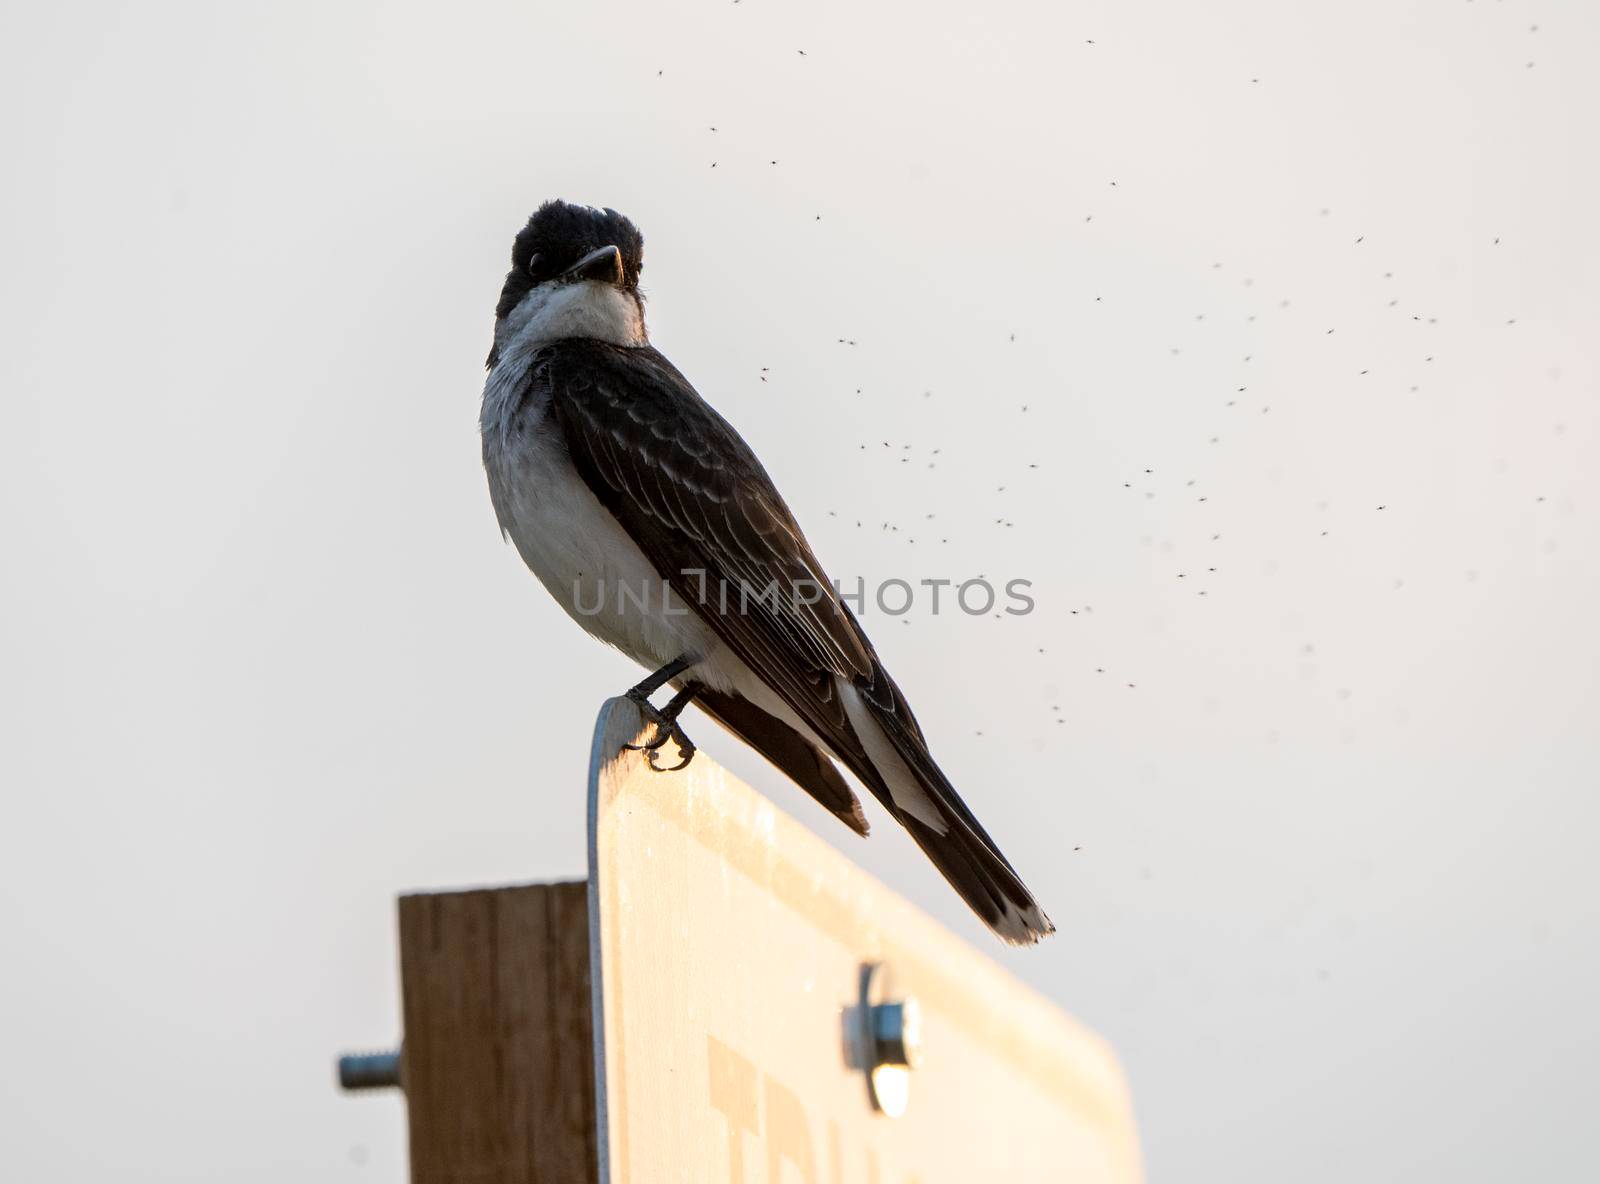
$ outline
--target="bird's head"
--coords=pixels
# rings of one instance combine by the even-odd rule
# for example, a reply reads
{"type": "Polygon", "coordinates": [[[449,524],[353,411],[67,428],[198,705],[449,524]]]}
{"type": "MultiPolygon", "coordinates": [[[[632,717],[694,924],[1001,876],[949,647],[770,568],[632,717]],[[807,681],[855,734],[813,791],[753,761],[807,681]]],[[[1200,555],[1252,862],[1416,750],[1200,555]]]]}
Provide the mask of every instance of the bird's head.
{"type": "Polygon", "coordinates": [[[488,363],[491,367],[510,350],[567,338],[588,337],[623,345],[645,344],[642,299],[639,292],[643,238],[633,223],[619,212],[553,200],[540,206],[514,240],[511,263],[496,309],[495,344],[488,363]]]}

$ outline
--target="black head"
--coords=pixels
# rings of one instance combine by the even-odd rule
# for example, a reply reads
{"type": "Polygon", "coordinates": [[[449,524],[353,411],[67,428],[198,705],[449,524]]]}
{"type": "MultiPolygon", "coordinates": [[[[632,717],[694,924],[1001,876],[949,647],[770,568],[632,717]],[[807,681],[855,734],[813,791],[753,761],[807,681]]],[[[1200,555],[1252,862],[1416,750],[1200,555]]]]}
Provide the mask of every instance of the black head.
{"type": "Polygon", "coordinates": [[[636,293],[642,267],[642,235],[630,220],[613,209],[600,209],[554,200],[542,204],[515,239],[510,267],[496,311],[497,320],[509,314],[535,285],[567,275],[580,263],[605,247],[616,247],[621,267],[609,275],[625,290],[636,293]]]}

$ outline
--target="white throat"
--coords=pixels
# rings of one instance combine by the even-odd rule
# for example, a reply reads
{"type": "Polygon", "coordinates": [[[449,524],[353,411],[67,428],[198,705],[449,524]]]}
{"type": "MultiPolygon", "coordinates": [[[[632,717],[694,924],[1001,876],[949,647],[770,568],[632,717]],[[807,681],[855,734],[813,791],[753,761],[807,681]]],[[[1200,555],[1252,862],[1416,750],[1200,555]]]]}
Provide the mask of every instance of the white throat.
{"type": "Polygon", "coordinates": [[[643,346],[647,341],[641,306],[636,296],[611,284],[591,281],[567,283],[551,282],[534,287],[497,329],[496,344],[501,355],[523,354],[551,342],[576,338],[593,339],[624,346],[643,346]]]}

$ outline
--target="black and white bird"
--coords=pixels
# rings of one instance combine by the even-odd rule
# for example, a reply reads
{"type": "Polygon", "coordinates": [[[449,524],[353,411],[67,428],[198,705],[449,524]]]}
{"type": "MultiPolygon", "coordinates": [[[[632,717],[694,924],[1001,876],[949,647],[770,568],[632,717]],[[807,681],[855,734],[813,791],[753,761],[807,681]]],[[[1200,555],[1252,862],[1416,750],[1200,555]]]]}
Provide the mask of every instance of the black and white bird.
{"type": "Polygon", "coordinates": [[[848,768],[910,835],[972,908],[1005,941],[1026,945],[1053,931],[1054,926],[934,761],[920,727],[860,625],[838,595],[768,474],[747,444],[648,340],[639,290],[643,239],[633,223],[617,212],[553,201],[540,207],[517,237],[498,305],[480,421],[488,482],[501,529],[552,596],[586,630],[654,672],[628,693],[657,725],[649,757],[671,737],[685,764],[694,752],[676,717],[689,700],[756,749],[859,835],[869,831],[860,803],[832,760],[848,768]],[[648,696],[669,683],[676,691],[665,707],[651,707],[648,696]]]}

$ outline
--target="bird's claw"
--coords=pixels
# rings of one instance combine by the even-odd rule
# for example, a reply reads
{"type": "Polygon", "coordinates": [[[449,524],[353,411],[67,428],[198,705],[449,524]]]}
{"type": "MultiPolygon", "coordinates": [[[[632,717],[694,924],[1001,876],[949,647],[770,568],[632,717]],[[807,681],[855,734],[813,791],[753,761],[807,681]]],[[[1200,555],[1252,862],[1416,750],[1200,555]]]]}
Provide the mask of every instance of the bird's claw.
{"type": "MultiPolygon", "coordinates": [[[[675,723],[669,736],[677,742],[679,761],[676,765],[664,767],[657,763],[660,745],[648,746],[647,762],[652,770],[659,773],[669,773],[679,771],[687,767],[693,759],[697,751],[696,746],[675,723]]],[[[663,736],[662,741],[669,737],[663,736]]]]}
{"type": "Polygon", "coordinates": [[[655,735],[643,743],[626,743],[624,749],[636,751],[653,751],[664,745],[670,737],[674,723],[644,695],[630,692],[626,696],[638,707],[641,712],[655,727],[655,735]]]}
{"type": "Polygon", "coordinates": [[[627,749],[634,751],[644,751],[653,753],[663,747],[668,740],[672,738],[673,725],[667,723],[663,721],[652,721],[655,729],[653,737],[642,743],[628,743],[623,746],[627,749]]]}

